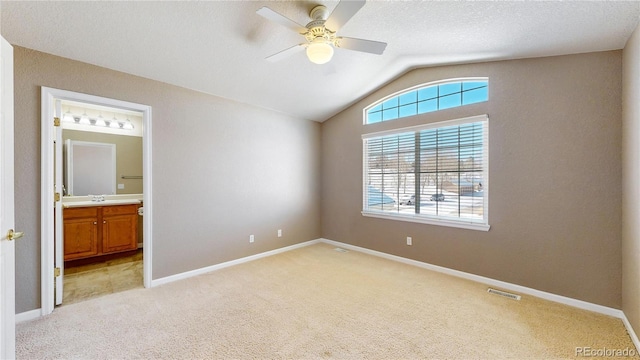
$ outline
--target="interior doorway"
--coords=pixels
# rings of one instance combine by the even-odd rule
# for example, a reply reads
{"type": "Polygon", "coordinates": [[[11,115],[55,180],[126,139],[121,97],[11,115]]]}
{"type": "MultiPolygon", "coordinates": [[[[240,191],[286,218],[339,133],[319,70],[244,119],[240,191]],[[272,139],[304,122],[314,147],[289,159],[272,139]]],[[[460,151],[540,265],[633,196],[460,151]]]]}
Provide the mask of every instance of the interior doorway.
{"type": "MultiPolygon", "coordinates": [[[[42,315],[49,314],[64,298],[65,264],[74,264],[76,269],[94,261],[98,265],[111,265],[114,258],[138,254],[142,259],[142,278],[145,287],[151,287],[151,254],[152,238],[150,220],[152,211],[151,202],[151,110],[149,106],[74,92],[42,87],[42,315]],[[122,164],[132,162],[132,157],[125,157],[134,150],[125,151],[112,159],[103,154],[106,164],[97,169],[97,162],[71,156],[75,145],[83,145],[75,150],[75,155],[100,151],[104,153],[103,148],[141,148],[141,160],[138,167],[127,171],[122,164]],[[93,182],[82,178],[98,171],[106,175],[101,169],[109,166],[109,158],[118,177],[97,190],[89,188],[93,182]],[[141,144],[132,147],[126,143],[135,143],[135,137],[141,144]],[[137,251],[139,240],[142,249],[137,251]],[[65,150],[63,143],[70,147],[65,150]],[[65,248],[65,232],[67,237],[65,248]]],[[[77,271],[70,271],[69,276],[77,277],[77,271]]]]}
{"type": "MultiPolygon", "coordinates": [[[[56,298],[56,305],[69,304],[109,294],[143,286],[142,264],[143,260],[143,231],[142,227],[143,203],[142,148],[143,135],[142,112],[130,111],[117,108],[60,100],[61,109],[60,126],[62,133],[62,200],[63,214],[61,218],[55,217],[56,227],[63,226],[64,249],[61,269],[63,290],[61,299],[56,298]]],[[[56,174],[60,168],[56,162],[56,174]]]]}

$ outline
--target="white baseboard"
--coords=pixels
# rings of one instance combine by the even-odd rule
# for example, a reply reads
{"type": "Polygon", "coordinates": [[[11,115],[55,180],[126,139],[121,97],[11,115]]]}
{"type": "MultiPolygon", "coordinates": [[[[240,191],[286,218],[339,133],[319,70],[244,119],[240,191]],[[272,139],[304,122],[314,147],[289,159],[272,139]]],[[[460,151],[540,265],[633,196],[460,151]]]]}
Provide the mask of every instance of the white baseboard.
{"type": "Polygon", "coordinates": [[[506,282],[464,272],[406,258],[348,244],[322,238],[319,241],[330,245],[364,253],[375,256],[415,266],[441,273],[465,279],[511,291],[532,296],[586,310],[618,318],[622,320],[637,350],[640,351],[640,343],[637,336],[623,311],[621,310],[567,297],[554,294],[506,282]]]}
{"type": "Polygon", "coordinates": [[[42,312],[40,308],[32,310],[16,314],[15,318],[16,324],[36,319],[42,316],[42,312]]]}
{"type": "Polygon", "coordinates": [[[202,268],[157,279],[151,281],[151,287],[157,286],[184,279],[214,271],[224,268],[252,261],[262,258],[308,246],[319,243],[321,239],[317,239],[281,248],[250,256],[202,268]]]}
{"type": "Polygon", "coordinates": [[[640,341],[637,335],[628,319],[624,313],[622,313],[622,317],[621,318],[636,348],[636,350],[640,351],[640,341]]]}

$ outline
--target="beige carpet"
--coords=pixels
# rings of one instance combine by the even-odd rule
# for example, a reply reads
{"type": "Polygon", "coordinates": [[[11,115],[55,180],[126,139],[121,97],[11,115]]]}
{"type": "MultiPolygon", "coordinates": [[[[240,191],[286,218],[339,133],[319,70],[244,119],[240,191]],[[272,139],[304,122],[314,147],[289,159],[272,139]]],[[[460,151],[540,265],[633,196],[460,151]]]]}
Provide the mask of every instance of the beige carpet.
{"type": "Polygon", "coordinates": [[[135,289],[57,308],[50,316],[17,325],[17,358],[22,359],[201,359],[528,359],[574,358],[578,347],[598,351],[635,349],[621,321],[617,319],[526,296],[517,301],[486,293],[484,285],[352,251],[343,253],[326,244],[318,244],[151,289],[135,289]]]}

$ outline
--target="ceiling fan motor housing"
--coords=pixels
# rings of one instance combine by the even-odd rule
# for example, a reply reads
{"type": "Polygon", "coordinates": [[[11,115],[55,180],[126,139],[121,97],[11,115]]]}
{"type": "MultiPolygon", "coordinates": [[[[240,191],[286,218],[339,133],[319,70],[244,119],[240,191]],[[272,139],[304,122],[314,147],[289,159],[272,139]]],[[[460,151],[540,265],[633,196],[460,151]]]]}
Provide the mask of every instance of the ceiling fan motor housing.
{"type": "Polygon", "coordinates": [[[319,6],[315,6],[310,12],[309,15],[311,19],[316,20],[325,20],[329,17],[329,13],[326,7],[322,5],[317,5],[319,6]]]}
{"type": "Polygon", "coordinates": [[[321,22],[323,23],[318,26],[310,27],[308,32],[304,34],[304,35],[308,42],[313,42],[315,40],[320,38],[329,43],[333,43],[335,39],[335,33],[329,30],[324,27],[324,21],[321,22]]]}
{"type": "Polygon", "coordinates": [[[319,38],[323,39],[325,43],[333,43],[335,40],[335,32],[327,29],[324,25],[329,13],[326,7],[322,5],[318,5],[310,11],[309,15],[313,20],[306,25],[306,28],[310,30],[303,34],[309,43],[319,42],[319,38]]]}

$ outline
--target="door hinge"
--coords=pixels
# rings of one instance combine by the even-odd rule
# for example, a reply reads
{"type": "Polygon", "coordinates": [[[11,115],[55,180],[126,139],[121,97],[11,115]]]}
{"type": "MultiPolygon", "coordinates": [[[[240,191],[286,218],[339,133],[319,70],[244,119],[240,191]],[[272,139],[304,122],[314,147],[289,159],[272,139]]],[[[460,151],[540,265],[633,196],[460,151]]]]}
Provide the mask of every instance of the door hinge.
{"type": "Polygon", "coordinates": [[[56,192],[54,195],[54,201],[57,202],[61,200],[60,193],[56,192]]]}
{"type": "Polygon", "coordinates": [[[56,267],[55,269],[54,267],[54,277],[56,277],[56,278],[60,276],[61,276],[61,269],[60,267],[56,267]]]}
{"type": "Polygon", "coordinates": [[[61,124],[60,119],[59,117],[54,117],[54,126],[58,127],[61,124]]]}

